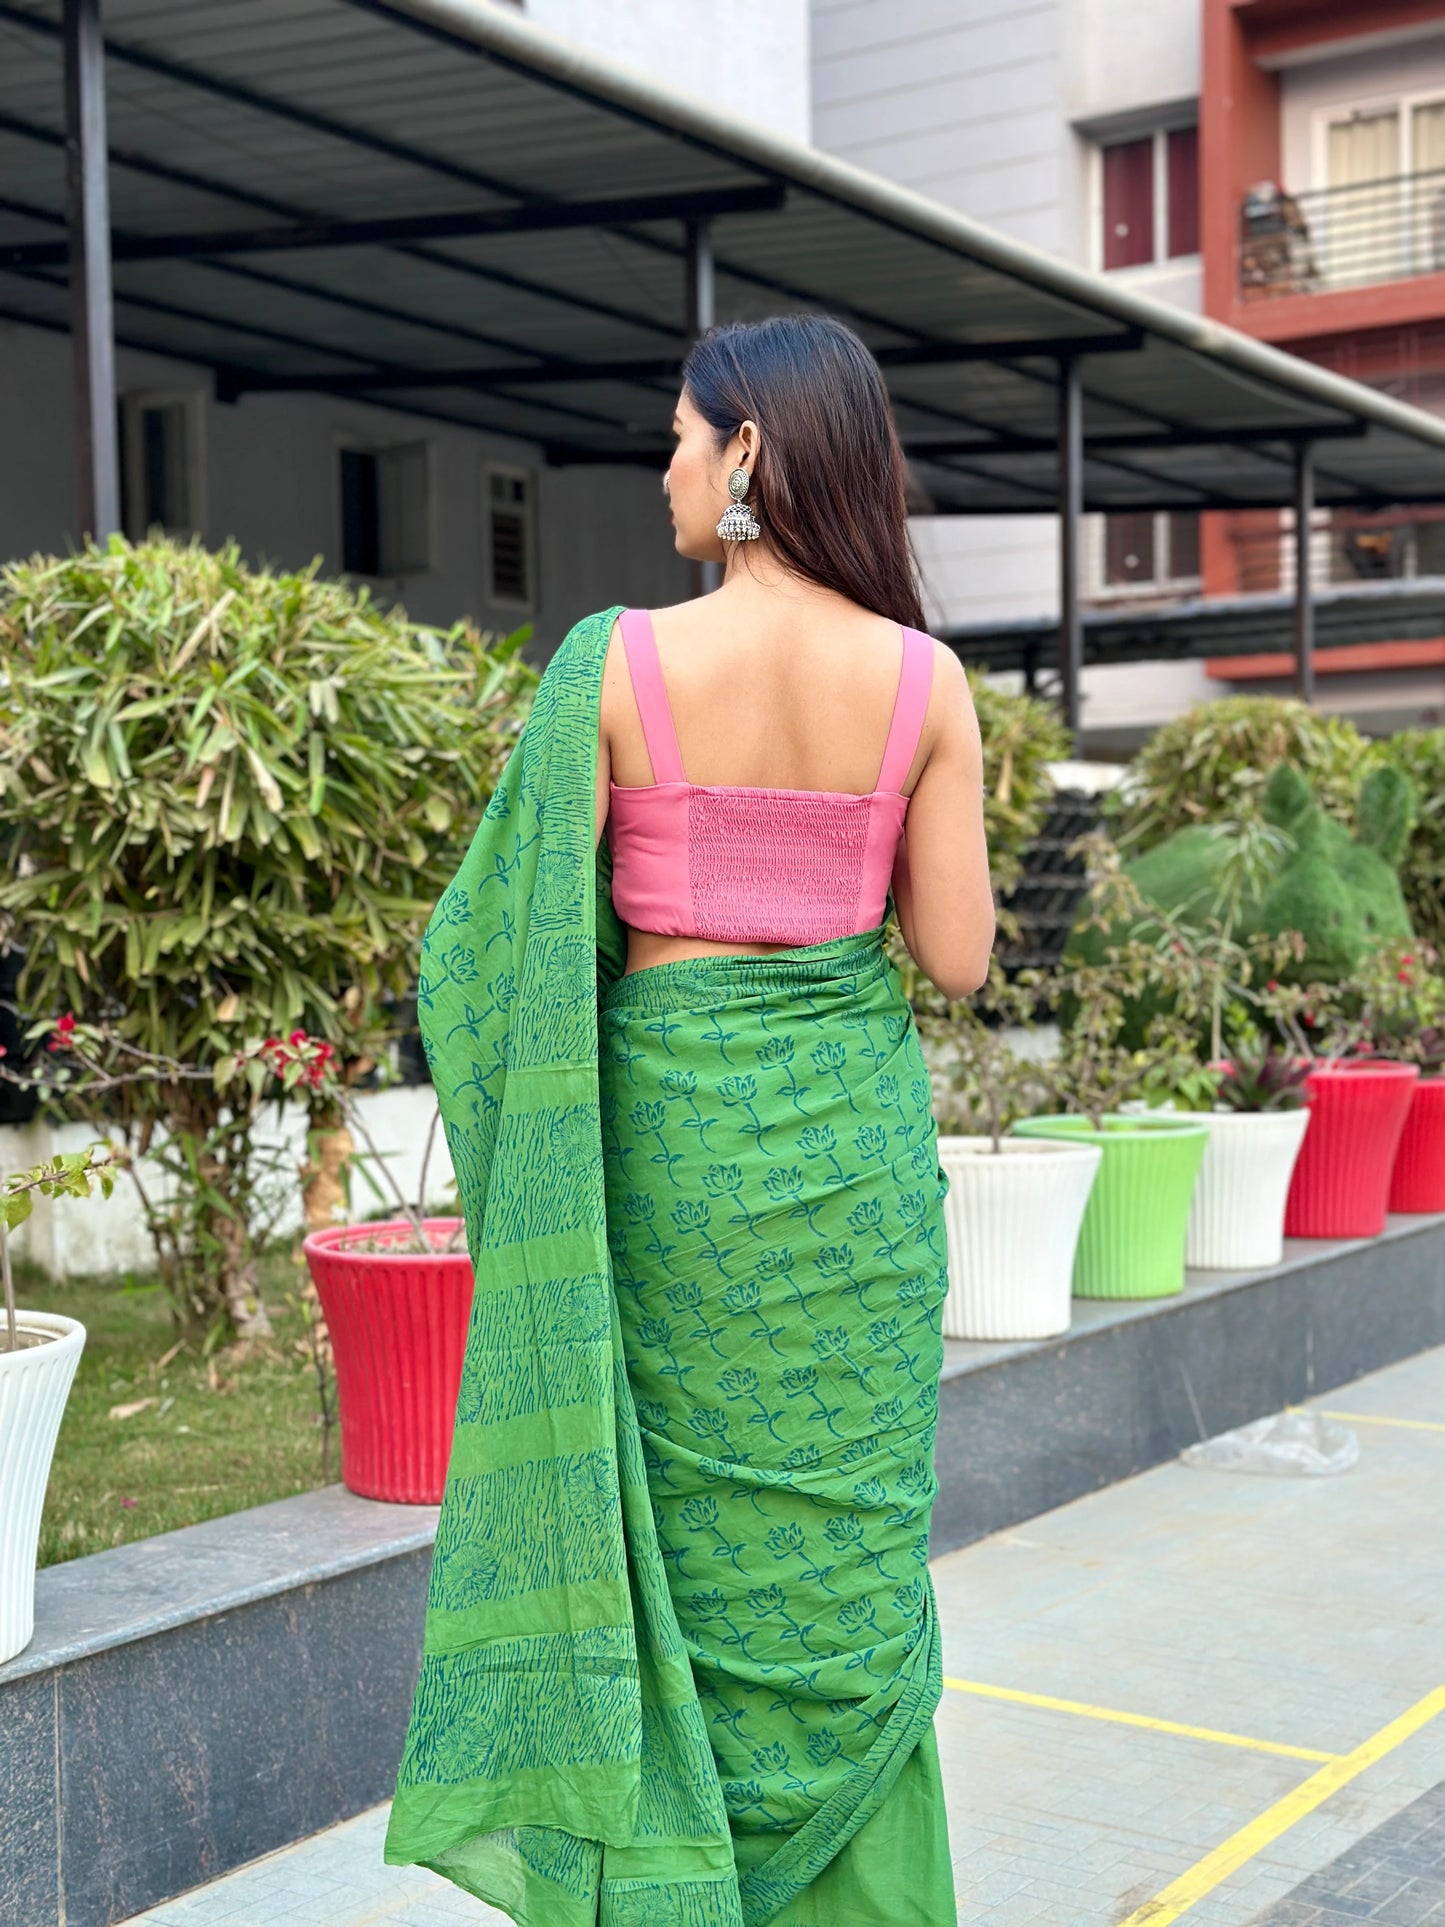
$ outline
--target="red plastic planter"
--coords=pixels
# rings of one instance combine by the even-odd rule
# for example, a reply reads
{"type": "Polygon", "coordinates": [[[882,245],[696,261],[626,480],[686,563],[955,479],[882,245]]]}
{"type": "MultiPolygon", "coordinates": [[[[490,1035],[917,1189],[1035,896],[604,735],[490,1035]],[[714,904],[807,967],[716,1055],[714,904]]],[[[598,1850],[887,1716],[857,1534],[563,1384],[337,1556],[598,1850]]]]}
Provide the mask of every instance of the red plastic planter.
{"type": "MultiPolygon", "coordinates": [[[[342,1481],[354,1494],[407,1504],[440,1504],[445,1484],[474,1285],[469,1254],[369,1252],[349,1248],[386,1235],[405,1244],[412,1228],[400,1222],[331,1228],[309,1234],[303,1247],[329,1331],[335,1363],[340,1420],[342,1481]]],[[[427,1220],[427,1231],[439,1246],[448,1242],[457,1220],[427,1220]]]]}
{"type": "Polygon", "coordinates": [[[1388,1207],[1393,1213],[1445,1213],[1445,1074],[1421,1079],[1415,1086],[1395,1162],[1388,1207]]]}
{"type": "Polygon", "coordinates": [[[1418,1076],[1417,1065],[1371,1060],[1319,1067],[1307,1079],[1311,1116],[1289,1192],[1284,1230],[1287,1237],[1338,1238],[1376,1236],[1383,1231],[1395,1157],[1418,1076]]]}

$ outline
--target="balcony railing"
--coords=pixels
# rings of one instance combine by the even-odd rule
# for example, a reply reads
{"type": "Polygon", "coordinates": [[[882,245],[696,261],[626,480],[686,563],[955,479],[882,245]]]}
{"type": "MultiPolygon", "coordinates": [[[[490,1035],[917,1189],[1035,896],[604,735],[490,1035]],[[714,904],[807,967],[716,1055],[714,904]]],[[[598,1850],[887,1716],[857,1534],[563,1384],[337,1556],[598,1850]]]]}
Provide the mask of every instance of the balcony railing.
{"type": "Polygon", "coordinates": [[[1445,271],[1445,168],[1291,195],[1270,184],[1251,191],[1240,204],[1237,281],[1242,300],[1356,288],[1445,271]]]}

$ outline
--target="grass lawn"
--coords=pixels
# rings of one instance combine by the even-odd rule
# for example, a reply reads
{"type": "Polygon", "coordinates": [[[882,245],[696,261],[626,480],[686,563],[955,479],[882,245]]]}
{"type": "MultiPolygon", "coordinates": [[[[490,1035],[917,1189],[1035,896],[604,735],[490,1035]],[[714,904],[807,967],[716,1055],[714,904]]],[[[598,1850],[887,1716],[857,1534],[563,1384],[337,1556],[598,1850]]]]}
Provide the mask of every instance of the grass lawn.
{"type": "Polygon", "coordinates": [[[304,1350],[306,1317],[286,1296],[299,1297],[304,1275],[281,1245],[264,1261],[263,1288],[276,1337],[202,1358],[198,1342],[175,1352],[168,1305],[159,1284],[142,1276],[51,1284],[29,1271],[17,1278],[19,1304],[77,1317],[88,1332],[59,1434],[42,1520],[38,1556],[41,1567],[338,1481],[340,1435],[332,1425],[329,1468],[322,1465],[318,1391],[314,1366],[304,1350]],[[143,1400],[154,1401],[127,1415],[121,1413],[143,1400]]]}

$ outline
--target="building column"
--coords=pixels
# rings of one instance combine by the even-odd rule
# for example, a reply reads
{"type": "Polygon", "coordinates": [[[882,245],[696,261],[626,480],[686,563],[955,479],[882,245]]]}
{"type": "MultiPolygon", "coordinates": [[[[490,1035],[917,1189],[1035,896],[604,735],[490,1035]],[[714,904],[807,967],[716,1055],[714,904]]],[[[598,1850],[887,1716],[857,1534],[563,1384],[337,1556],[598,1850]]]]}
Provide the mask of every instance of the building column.
{"type": "Polygon", "coordinates": [[[1315,700],[1314,611],[1310,571],[1311,526],[1314,501],[1313,446],[1308,441],[1300,441],[1294,450],[1294,523],[1295,599],[1293,617],[1296,693],[1301,700],[1312,704],[1315,700]]]}
{"type": "MultiPolygon", "coordinates": [[[[703,216],[685,222],[686,242],[686,331],[689,345],[715,321],[715,278],[709,219],[703,216]]],[[[691,580],[691,593],[694,598],[711,592],[721,585],[723,570],[721,563],[692,561],[689,565],[691,580]]]]}
{"type": "Polygon", "coordinates": [[[1075,752],[1079,745],[1083,643],[1080,580],[1081,519],[1083,508],[1083,431],[1081,375],[1077,358],[1070,357],[1059,362],[1058,452],[1059,456],[1058,499],[1060,565],[1059,574],[1059,665],[1062,716],[1074,740],[1075,752]]]}
{"type": "Polygon", "coordinates": [[[120,507],[108,198],[104,55],[99,0],[64,0],[63,22],[71,332],[74,360],[79,532],[103,541],[120,526],[120,507]]]}

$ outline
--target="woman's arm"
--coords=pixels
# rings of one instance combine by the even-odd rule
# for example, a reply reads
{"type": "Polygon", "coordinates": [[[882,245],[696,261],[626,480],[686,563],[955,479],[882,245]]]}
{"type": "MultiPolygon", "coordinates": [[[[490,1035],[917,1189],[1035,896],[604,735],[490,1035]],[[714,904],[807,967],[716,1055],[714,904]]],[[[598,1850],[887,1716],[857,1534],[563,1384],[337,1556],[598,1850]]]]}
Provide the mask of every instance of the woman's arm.
{"type": "Polygon", "coordinates": [[[953,651],[935,640],[933,674],[927,720],[933,740],[922,773],[912,792],[892,875],[894,901],[906,946],[920,968],[946,998],[970,996],[986,980],[996,927],[983,823],[983,760],[979,728],[964,667],[953,651]]]}

